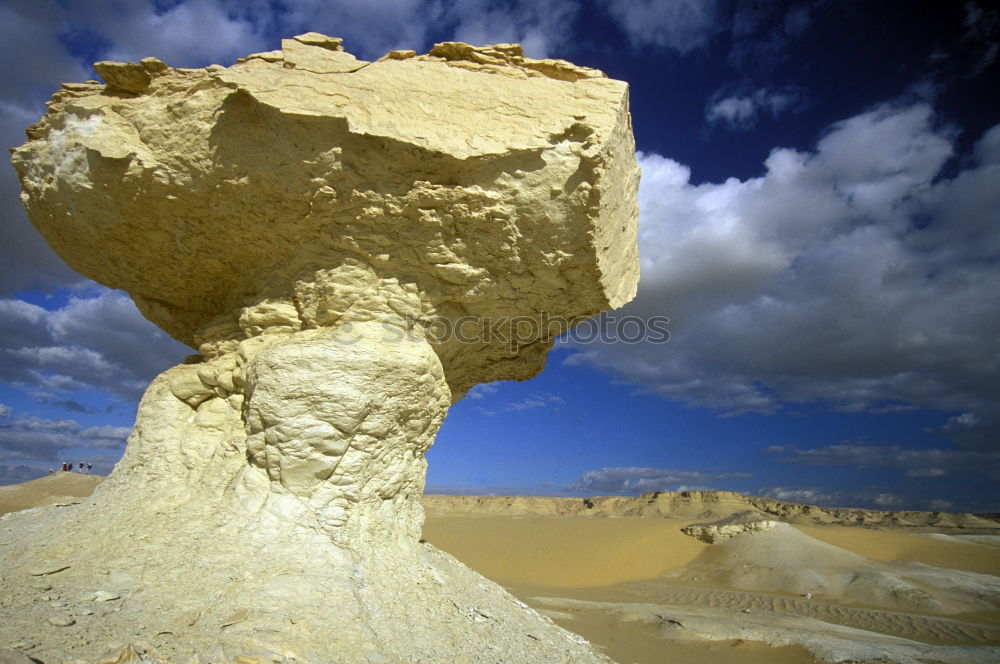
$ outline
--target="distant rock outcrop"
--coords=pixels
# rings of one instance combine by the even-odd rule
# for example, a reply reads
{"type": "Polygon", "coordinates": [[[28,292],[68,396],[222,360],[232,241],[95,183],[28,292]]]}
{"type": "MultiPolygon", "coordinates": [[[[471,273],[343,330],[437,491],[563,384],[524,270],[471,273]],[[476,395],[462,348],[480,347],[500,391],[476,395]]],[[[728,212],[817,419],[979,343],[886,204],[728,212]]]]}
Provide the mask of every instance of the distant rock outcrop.
{"type": "Polygon", "coordinates": [[[83,275],[129,292],[146,317],[199,353],[153,380],[144,397],[123,460],[88,502],[32,524],[16,514],[2,523],[4,571],[16,579],[31,556],[68,565],[51,584],[119,594],[122,612],[71,613],[72,625],[41,629],[30,586],[13,588],[2,610],[0,638],[44,629],[87,631],[86,641],[39,636],[45,657],[96,656],[101,633],[118,641],[142,639],[169,657],[254,651],[326,662],[597,662],[605,659],[447,556],[419,543],[426,453],[450,405],[478,382],[532,377],[541,369],[554,338],[571,324],[632,299],[638,277],[636,239],[638,179],[625,83],[563,61],[525,59],[518,45],[437,44],[426,56],[399,50],[369,64],[345,52],[337,39],[311,33],[282,41],[282,50],[253,54],[230,68],[174,69],[155,59],[95,65],[106,83],[66,84],[13,155],[29,216],[55,250],[83,275]]]}
{"type": "Polygon", "coordinates": [[[691,490],[670,492],[650,492],[636,497],[614,496],[597,496],[586,498],[517,496],[469,496],[425,495],[422,502],[428,513],[436,515],[470,515],[620,517],[658,517],[685,520],[707,520],[722,519],[741,512],[761,518],[797,524],[835,524],[855,526],[898,528],[933,526],[937,529],[976,530],[1000,533],[1000,521],[989,516],[960,513],[905,511],[884,511],[845,507],[841,508],[823,507],[787,502],[770,498],[744,495],[729,491],[691,490]]]}
{"type": "Polygon", "coordinates": [[[773,529],[781,522],[764,518],[757,514],[747,511],[742,511],[711,523],[691,524],[681,529],[684,533],[710,544],[730,538],[744,533],[763,532],[773,529]]]}

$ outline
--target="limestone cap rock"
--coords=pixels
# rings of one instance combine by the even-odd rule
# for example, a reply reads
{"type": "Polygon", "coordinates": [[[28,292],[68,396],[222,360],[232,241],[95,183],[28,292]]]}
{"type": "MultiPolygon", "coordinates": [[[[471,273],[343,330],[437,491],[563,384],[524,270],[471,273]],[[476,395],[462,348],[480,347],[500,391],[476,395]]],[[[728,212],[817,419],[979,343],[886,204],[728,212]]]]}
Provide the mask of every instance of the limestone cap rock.
{"type": "Polygon", "coordinates": [[[434,319],[450,333],[432,339],[456,399],[477,382],[530,378],[541,369],[553,339],[566,324],[624,304],[634,296],[638,277],[636,194],[639,180],[625,83],[563,61],[525,59],[518,45],[437,44],[426,56],[398,50],[375,62],[361,61],[343,50],[340,39],[311,33],[283,41],[281,50],[251,55],[229,68],[170,69],[157,62],[98,64],[107,84],[69,85],[55,95],[46,116],[29,130],[29,142],[12,152],[30,219],[73,269],[110,287],[128,290],[144,315],[175,338],[210,356],[229,351],[238,340],[274,329],[288,331],[381,318],[389,328],[408,333],[434,319]],[[499,319],[518,326],[495,327],[499,319]]]}

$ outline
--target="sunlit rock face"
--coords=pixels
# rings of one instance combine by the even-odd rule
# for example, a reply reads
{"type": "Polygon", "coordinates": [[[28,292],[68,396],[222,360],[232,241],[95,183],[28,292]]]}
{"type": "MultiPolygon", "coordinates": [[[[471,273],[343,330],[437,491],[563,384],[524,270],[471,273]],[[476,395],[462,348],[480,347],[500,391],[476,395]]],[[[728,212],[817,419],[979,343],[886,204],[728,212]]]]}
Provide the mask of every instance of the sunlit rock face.
{"type": "MultiPolygon", "coordinates": [[[[344,579],[376,574],[387,598],[424,603],[427,617],[441,611],[427,589],[412,589],[429,570],[419,539],[426,453],[450,405],[478,382],[530,378],[540,371],[553,338],[572,323],[632,299],[638,276],[636,238],[638,178],[625,83],[563,61],[526,59],[517,45],[438,44],[426,56],[398,50],[373,63],[360,61],[342,49],[340,40],[311,33],[283,41],[281,50],[248,56],[230,68],[172,69],[156,59],[94,65],[106,83],[65,84],[13,157],[30,219],[58,253],[79,272],[113,288],[126,289],[149,320],[199,352],[154,380],[143,398],[125,456],[94,500],[105,503],[105,525],[120,518],[184,535],[172,541],[210,549],[249,542],[276,559],[295,559],[296,536],[323,550],[332,576],[344,579]],[[209,513],[225,515],[227,527],[194,545],[209,513]]],[[[384,634],[373,647],[389,653],[395,640],[384,634]]],[[[457,639],[450,660],[474,646],[457,639]]]]}

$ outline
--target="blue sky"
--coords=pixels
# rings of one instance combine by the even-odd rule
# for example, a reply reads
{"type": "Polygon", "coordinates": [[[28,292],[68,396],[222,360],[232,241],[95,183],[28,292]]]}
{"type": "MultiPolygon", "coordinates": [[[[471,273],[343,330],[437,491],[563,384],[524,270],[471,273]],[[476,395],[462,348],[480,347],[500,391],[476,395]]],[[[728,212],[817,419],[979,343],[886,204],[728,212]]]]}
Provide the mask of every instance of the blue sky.
{"type": "MultiPolygon", "coordinates": [[[[347,50],[370,60],[393,48],[428,50],[435,41],[522,42],[529,57],[562,57],[629,82],[642,182],[640,234],[642,273],[639,295],[620,315],[670,317],[669,343],[562,343],[551,353],[546,370],[534,381],[479,386],[453,407],[429,456],[429,489],[473,493],[607,494],[686,488],[728,489],[804,502],[894,508],[1000,511],[1000,16],[986,2],[598,0],[286,1],[191,0],[148,2],[8,0],[0,7],[0,134],[7,146],[18,145],[60,82],[95,78],[90,62],[100,59],[136,60],[151,54],[174,66],[227,65],[243,54],[276,48],[281,37],[312,30],[344,38],[347,50]]],[[[20,205],[15,173],[0,167],[0,484],[31,479],[64,460],[89,461],[105,473],[119,457],[143,388],[154,375],[193,352],[144,321],[124,293],[110,291],[71,272],[31,227],[20,205]]]]}

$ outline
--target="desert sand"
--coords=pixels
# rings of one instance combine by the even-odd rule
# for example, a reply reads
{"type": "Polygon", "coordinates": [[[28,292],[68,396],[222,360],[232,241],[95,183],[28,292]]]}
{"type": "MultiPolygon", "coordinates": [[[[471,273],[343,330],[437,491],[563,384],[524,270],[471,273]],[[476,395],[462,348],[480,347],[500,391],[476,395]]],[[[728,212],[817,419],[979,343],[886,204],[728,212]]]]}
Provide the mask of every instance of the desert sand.
{"type": "Polygon", "coordinates": [[[103,476],[70,472],[58,472],[34,480],[14,485],[0,486],[0,515],[45,505],[66,505],[78,503],[83,498],[90,496],[96,486],[103,480],[103,476]]]}
{"type": "Polygon", "coordinates": [[[443,517],[428,517],[423,532],[426,539],[465,562],[484,575],[506,585],[535,585],[556,588],[598,587],[657,577],[693,562],[709,546],[680,533],[685,521],[628,517],[587,520],[578,518],[542,517],[443,517]]]}
{"type": "Polygon", "coordinates": [[[429,515],[424,526],[424,538],[505,587],[564,627],[582,635],[620,663],[687,662],[993,662],[1000,656],[1000,524],[973,515],[827,510],[717,492],[688,492],[629,498],[582,499],[425,497],[429,515]],[[709,544],[682,532],[682,527],[707,520],[737,523],[761,518],[778,522],[766,529],[745,531],[709,544]],[[882,524],[877,528],[841,525],[845,522],[882,524]],[[616,516],[646,512],[650,516],[616,516]]]}
{"type": "MultiPolygon", "coordinates": [[[[581,514],[596,514],[582,499],[425,497],[428,513],[423,530],[425,539],[494,581],[561,626],[579,634],[620,664],[661,662],[759,664],[802,664],[818,662],[994,662],[1000,652],[1000,527],[943,527],[937,532],[919,520],[962,521],[961,515],[908,515],[917,525],[890,529],[837,525],[792,525],[774,520],[774,515],[741,510],[751,498],[694,493],[606,499],[600,516],[580,516],[574,506],[583,505],[581,514]],[[739,510],[717,521],[724,524],[746,524],[767,517],[774,526],[733,534],[709,544],[681,531],[701,514],[713,518],[727,509],[739,510]],[[623,516],[652,501],[670,504],[684,518],[623,516]],[[476,506],[488,505],[479,517],[476,506]]],[[[60,473],[17,485],[0,487],[0,513],[81,501],[103,480],[99,476],[60,473]]],[[[893,520],[893,513],[867,514],[869,521],[893,520]]]]}

